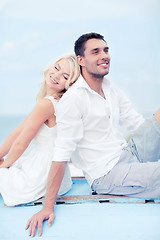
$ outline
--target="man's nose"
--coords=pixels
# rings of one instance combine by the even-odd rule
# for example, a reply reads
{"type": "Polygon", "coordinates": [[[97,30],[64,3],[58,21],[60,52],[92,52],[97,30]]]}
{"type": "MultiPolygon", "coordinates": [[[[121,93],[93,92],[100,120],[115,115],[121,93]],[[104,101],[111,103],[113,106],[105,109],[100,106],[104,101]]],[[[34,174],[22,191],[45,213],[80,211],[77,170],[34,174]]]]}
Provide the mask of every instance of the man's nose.
{"type": "Polygon", "coordinates": [[[107,53],[103,51],[101,51],[101,58],[104,59],[108,59],[110,57],[108,51],[107,53]]]}

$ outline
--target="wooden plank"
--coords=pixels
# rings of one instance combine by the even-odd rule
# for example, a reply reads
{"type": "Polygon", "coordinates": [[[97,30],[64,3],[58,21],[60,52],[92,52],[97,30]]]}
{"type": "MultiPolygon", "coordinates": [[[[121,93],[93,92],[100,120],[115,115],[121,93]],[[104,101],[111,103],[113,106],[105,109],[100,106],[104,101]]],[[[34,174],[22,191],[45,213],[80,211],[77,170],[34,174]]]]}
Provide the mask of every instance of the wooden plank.
{"type": "MultiPolygon", "coordinates": [[[[60,204],[73,204],[92,203],[128,203],[126,204],[135,203],[139,203],[143,204],[147,203],[152,204],[158,204],[160,203],[160,199],[154,200],[138,198],[133,198],[125,196],[109,195],[106,194],[106,195],[91,194],[91,190],[85,178],[83,177],[74,177],[73,179],[72,177],[73,183],[72,189],[65,195],[57,197],[56,203],[57,205],[60,204]]],[[[32,206],[41,205],[43,204],[44,198],[41,198],[36,201],[26,204],[19,205],[16,207],[23,206],[32,206]]],[[[3,205],[1,204],[0,204],[1,207],[3,205]]]]}
{"type": "MultiPolygon", "coordinates": [[[[57,198],[56,203],[57,205],[62,204],[73,204],[92,203],[122,203],[129,204],[133,203],[150,204],[160,204],[160,200],[153,200],[138,198],[132,198],[125,196],[107,195],[68,195],[66,196],[62,196],[57,198]]],[[[43,204],[44,198],[42,198],[34,202],[23,205],[20,206],[34,206],[43,204]]]]}

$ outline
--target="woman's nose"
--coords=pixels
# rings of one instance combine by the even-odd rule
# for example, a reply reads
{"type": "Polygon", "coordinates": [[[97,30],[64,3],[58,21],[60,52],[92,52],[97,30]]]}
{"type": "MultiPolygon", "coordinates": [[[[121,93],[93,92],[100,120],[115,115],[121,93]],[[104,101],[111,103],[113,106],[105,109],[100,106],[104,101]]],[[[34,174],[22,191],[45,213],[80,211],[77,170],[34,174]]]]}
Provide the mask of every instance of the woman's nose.
{"type": "Polygon", "coordinates": [[[60,74],[61,73],[57,72],[55,73],[54,74],[54,78],[59,79],[60,78],[60,74]]]}

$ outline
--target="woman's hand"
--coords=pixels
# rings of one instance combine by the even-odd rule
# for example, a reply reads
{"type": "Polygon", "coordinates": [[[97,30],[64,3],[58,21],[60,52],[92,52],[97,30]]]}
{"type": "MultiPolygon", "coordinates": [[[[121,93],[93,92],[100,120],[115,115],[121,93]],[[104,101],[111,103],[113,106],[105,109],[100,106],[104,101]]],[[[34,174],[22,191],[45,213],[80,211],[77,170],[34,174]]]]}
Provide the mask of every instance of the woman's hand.
{"type": "Polygon", "coordinates": [[[0,158],[0,168],[4,167],[2,166],[4,165],[2,165],[4,161],[3,157],[1,160],[0,158]]]}

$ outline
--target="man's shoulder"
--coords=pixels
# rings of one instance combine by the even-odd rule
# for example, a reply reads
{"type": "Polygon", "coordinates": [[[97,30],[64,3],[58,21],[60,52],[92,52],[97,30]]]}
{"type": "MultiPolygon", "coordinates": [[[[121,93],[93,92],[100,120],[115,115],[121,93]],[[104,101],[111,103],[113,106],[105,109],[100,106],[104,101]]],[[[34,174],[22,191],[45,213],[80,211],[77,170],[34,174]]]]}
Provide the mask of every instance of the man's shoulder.
{"type": "Polygon", "coordinates": [[[60,100],[61,102],[69,98],[74,99],[80,99],[82,97],[85,90],[85,88],[83,86],[83,82],[81,78],[79,77],[77,81],[67,90],[65,94],[63,94],[62,98],[60,100]]]}

